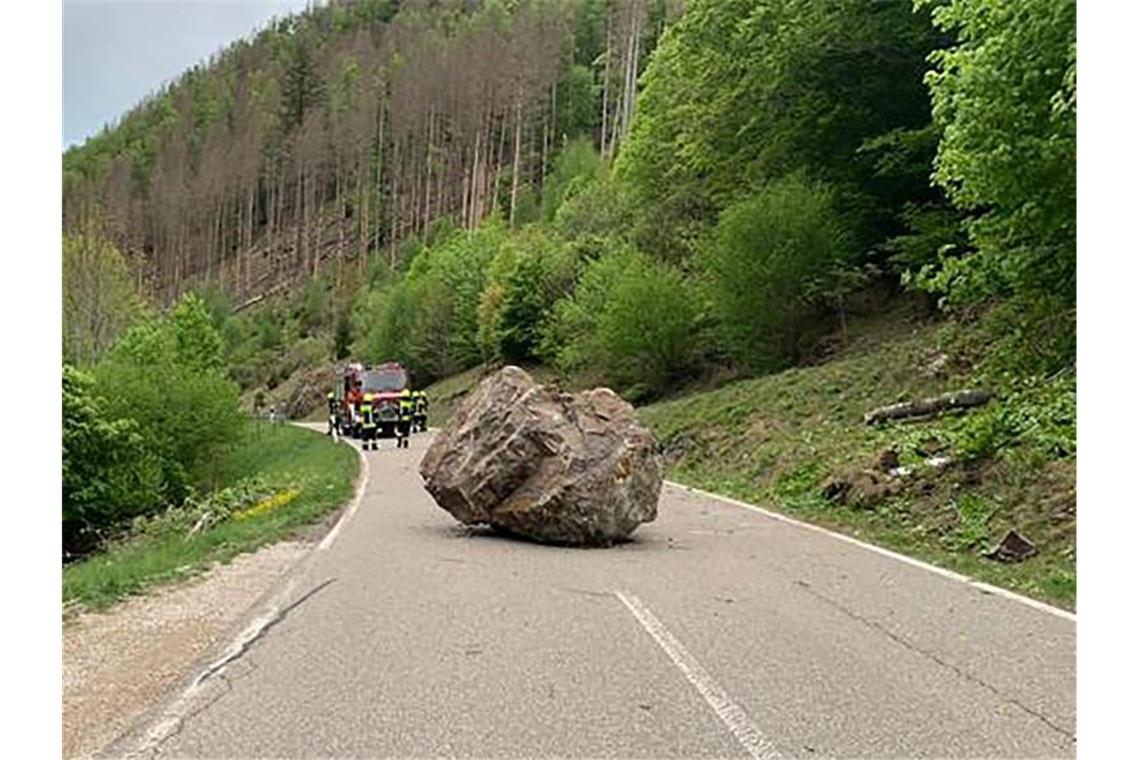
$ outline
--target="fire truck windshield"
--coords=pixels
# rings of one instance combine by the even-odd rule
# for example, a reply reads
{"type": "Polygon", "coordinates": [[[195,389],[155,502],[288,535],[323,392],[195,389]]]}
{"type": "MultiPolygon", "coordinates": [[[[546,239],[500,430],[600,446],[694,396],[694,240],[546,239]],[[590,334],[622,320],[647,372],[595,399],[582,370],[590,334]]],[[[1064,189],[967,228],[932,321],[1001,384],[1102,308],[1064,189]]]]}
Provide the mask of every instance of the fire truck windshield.
{"type": "Polygon", "coordinates": [[[406,372],[402,369],[386,369],[382,370],[372,370],[364,372],[361,377],[364,392],[386,392],[402,390],[406,385],[406,372]]]}

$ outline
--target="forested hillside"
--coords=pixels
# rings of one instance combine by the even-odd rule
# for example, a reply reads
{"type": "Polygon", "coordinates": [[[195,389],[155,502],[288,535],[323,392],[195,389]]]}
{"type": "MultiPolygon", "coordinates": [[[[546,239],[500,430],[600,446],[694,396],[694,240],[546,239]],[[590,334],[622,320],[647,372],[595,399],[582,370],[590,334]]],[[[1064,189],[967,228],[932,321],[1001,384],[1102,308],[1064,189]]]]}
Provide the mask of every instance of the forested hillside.
{"type": "Polygon", "coordinates": [[[425,233],[432,219],[445,216],[470,229],[494,211],[515,223],[535,219],[538,193],[555,154],[569,136],[591,132],[609,154],[629,130],[637,71],[677,2],[638,0],[631,2],[411,2],[365,0],[336,3],[277,20],[252,38],[239,41],[156,92],[109,129],[64,155],[65,231],[98,231],[131,255],[139,283],[162,302],[189,286],[215,280],[233,294],[257,295],[283,281],[317,273],[322,261],[365,263],[367,255],[383,256],[395,268],[399,242],[425,233]]]}
{"type": "MultiPolygon", "coordinates": [[[[952,339],[929,347],[943,384],[987,387],[998,401],[952,430],[932,430],[968,475],[987,462],[1023,486],[1044,466],[1064,485],[1075,463],[1076,9],[1075,0],[831,0],[509,0],[413,2],[337,2],[276,23],[163,88],[106,131],[64,155],[64,357],[106,379],[171,303],[211,323],[221,347],[218,371],[250,402],[270,397],[304,409],[321,401],[320,369],[338,359],[399,360],[420,387],[469,369],[509,362],[540,368],[569,386],[609,385],[635,403],[648,404],[747,378],[801,377],[792,370],[848,357],[854,320],[879,320],[884,343],[945,325],[952,339]]],[[[715,435],[716,446],[676,463],[710,482],[721,475],[707,451],[769,445],[753,434],[771,408],[751,402],[707,414],[745,417],[711,433],[672,407],[652,417],[677,441],[715,435]]],[[[858,396],[833,406],[844,416],[859,404],[926,387],[895,366],[887,383],[867,358],[858,396]]],[[[817,493],[831,464],[797,459],[797,489],[817,493]]],[[[1073,521],[1066,511],[1048,554],[1064,576],[1073,521]]],[[[814,452],[811,435],[840,435],[815,417],[801,452],[814,452]]],[[[856,446],[879,445],[892,436],[850,435],[856,446]]],[[[985,498],[1031,499],[1021,486],[985,498]]],[[[859,356],[902,357],[887,344],[859,356]]],[[[924,355],[910,340],[905,356],[924,355]]]]}

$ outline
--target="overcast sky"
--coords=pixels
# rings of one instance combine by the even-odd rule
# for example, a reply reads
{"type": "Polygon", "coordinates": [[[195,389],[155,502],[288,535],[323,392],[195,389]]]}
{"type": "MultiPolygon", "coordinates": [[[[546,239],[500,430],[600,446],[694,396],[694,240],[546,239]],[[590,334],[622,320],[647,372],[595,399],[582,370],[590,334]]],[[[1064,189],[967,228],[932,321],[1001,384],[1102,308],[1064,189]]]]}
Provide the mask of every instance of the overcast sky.
{"type": "Polygon", "coordinates": [[[63,146],[80,143],[140,101],[144,96],[217,50],[263,26],[270,18],[306,8],[307,0],[71,0],[64,0],[63,77],[63,146]]]}

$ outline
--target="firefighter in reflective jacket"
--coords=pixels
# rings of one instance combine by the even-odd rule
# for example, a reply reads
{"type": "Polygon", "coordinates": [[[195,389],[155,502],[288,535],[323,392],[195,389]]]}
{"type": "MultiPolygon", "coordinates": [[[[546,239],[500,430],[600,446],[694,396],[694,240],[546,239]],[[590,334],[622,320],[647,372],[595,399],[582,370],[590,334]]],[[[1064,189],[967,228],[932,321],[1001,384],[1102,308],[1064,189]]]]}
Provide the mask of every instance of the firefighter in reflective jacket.
{"type": "Polygon", "coordinates": [[[328,413],[328,420],[329,424],[328,435],[336,437],[339,432],[339,424],[337,412],[337,402],[334,394],[331,390],[327,395],[328,413]]]}
{"type": "Polygon", "coordinates": [[[367,394],[363,398],[360,409],[361,418],[362,446],[363,450],[375,450],[379,447],[376,439],[377,423],[374,415],[373,402],[371,394],[367,394]]]}
{"type": "Polygon", "coordinates": [[[412,393],[415,406],[413,421],[413,431],[427,432],[427,416],[428,400],[426,394],[422,391],[417,390],[412,393]]]}
{"type": "Polygon", "coordinates": [[[397,448],[408,448],[411,429],[415,412],[415,401],[410,390],[405,388],[402,392],[399,398],[399,403],[397,429],[397,448]]]}

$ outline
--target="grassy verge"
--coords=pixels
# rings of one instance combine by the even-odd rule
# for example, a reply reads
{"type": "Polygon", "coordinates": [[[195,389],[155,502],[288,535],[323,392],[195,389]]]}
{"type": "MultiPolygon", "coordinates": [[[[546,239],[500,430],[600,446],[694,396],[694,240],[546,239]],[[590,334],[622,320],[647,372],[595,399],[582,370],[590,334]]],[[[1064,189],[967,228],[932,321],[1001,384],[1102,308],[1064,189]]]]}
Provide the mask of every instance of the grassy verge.
{"type": "Polygon", "coordinates": [[[763,505],[1071,610],[1075,604],[1075,453],[1057,450],[1045,432],[1058,414],[1070,425],[1069,393],[1075,398],[1075,381],[1055,383],[1025,391],[996,387],[997,398],[984,408],[959,416],[873,427],[863,424],[862,415],[874,407],[972,385],[971,367],[955,350],[977,338],[956,324],[923,324],[889,315],[853,325],[852,344],[825,363],[729,384],[722,388],[644,407],[638,414],[657,436],[669,463],[669,477],[685,484],[763,505]],[[913,474],[900,478],[877,477],[890,485],[866,500],[845,503],[823,496],[829,482],[874,470],[879,456],[891,449],[913,474]],[[1012,527],[1035,543],[1037,554],[1019,563],[1006,564],[984,556],[1012,527]],[[940,470],[926,465],[926,452],[932,447],[954,462],[940,470]],[[935,355],[947,353],[946,370],[937,374],[922,372],[935,355]]]}
{"type": "Polygon", "coordinates": [[[333,444],[328,438],[293,426],[249,423],[242,443],[233,450],[219,472],[222,487],[236,487],[254,478],[263,492],[229,516],[204,530],[193,531],[198,519],[187,520],[174,513],[140,524],[130,537],[108,546],[105,551],[63,569],[63,600],[69,608],[99,609],[160,584],[182,580],[237,555],[295,535],[344,503],[351,495],[358,467],[358,455],[348,446],[333,444]]]}

